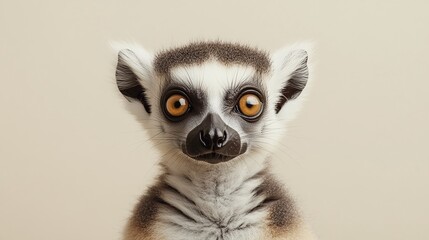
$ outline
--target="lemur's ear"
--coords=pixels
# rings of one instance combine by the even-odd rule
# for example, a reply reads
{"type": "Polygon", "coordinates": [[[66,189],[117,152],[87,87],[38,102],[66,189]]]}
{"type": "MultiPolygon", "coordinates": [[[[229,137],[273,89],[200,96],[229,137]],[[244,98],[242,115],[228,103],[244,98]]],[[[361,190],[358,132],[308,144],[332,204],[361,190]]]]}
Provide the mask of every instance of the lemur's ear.
{"type": "Polygon", "coordinates": [[[153,76],[152,72],[152,64],[153,56],[143,49],[138,47],[133,47],[133,49],[126,48],[119,51],[118,56],[118,61],[116,71],[116,77],[117,85],[121,93],[128,98],[131,98],[140,101],[143,105],[147,113],[151,113],[151,105],[150,105],[147,93],[148,87],[150,86],[150,82],[153,76]]]}
{"type": "Polygon", "coordinates": [[[277,114],[287,102],[296,99],[301,93],[307,83],[308,77],[308,69],[307,65],[308,55],[306,50],[298,47],[292,47],[279,50],[272,55],[273,75],[272,83],[270,84],[278,92],[273,95],[277,97],[275,108],[277,114]]]}

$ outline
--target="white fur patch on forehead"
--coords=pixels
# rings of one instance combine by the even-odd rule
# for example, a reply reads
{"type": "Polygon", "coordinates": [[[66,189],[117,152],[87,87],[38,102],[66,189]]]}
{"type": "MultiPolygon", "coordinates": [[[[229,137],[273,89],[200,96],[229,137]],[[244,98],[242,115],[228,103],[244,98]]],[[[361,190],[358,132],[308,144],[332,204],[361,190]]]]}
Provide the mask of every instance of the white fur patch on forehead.
{"type": "Polygon", "coordinates": [[[215,60],[209,61],[202,64],[198,64],[185,66],[178,66],[171,69],[171,77],[172,81],[196,88],[200,88],[208,93],[208,95],[216,95],[223,94],[225,91],[243,83],[254,80],[256,75],[256,70],[252,66],[248,66],[236,64],[232,65],[225,65],[215,60]]]}
{"type": "Polygon", "coordinates": [[[222,115],[224,103],[225,94],[227,90],[235,88],[241,84],[255,80],[256,69],[251,66],[244,66],[239,64],[227,65],[221,63],[215,60],[211,60],[201,64],[184,66],[178,66],[173,68],[170,75],[172,81],[186,86],[204,91],[207,95],[208,107],[207,111],[211,112],[215,112],[222,115]]]}

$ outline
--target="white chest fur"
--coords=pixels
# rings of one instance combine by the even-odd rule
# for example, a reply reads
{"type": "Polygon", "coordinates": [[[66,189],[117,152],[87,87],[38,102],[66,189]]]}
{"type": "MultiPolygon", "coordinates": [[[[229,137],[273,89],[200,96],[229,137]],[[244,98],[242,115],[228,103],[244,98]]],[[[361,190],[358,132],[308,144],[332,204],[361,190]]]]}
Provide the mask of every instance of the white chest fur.
{"type": "Polygon", "coordinates": [[[162,238],[168,240],[173,239],[177,240],[226,239],[242,240],[260,239],[264,231],[263,227],[268,213],[267,209],[258,207],[265,198],[254,193],[263,180],[258,173],[264,168],[260,165],[251,169],[247,167],[239,168],[235,165],[233,170],[217,169],[190,171],[185,174],[171,171],[164,176],[165,188],[160,192],[160,197],[164,203],[158,211],[157,222],[154,228],[162,238]]]}

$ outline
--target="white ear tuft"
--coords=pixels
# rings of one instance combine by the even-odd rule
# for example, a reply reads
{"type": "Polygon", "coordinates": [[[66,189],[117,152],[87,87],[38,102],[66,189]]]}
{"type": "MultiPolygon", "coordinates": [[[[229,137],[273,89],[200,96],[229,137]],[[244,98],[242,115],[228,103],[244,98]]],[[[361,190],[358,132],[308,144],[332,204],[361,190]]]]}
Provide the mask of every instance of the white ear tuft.
{"type": "Polygon", "coordinates": [[[276,113],[279,113],[285,104],[289,104],[295,101],[299,96],[307,84],[309,73],[307,63],[309,50],[311,49],[309,44],[295,44],[293,46],[281,49],[271,55],[272,61],[273,76],[269,84],[270,92],[271,96],[275,96],[275,107],[276,113]]]}
{"type": "Polygon", "coordinates": [[[123,95],[140,101],[149,114],[151,111],[151,107],[148,100],[147,91],[150,86],[153,79],[153,55],[137,45],[133,44],[122,44],[116,43],[111,45],[118,53],[118,62],[116,70],[116,80],[119,89],[123,95]]]}
{"type": "Polygon", "coordinates": [[[150,79],[153,74],[153,65],[154,55],[139,45],[134,43],[117,42],[113,42],[110,44],[115,53],[120,57],[122,56],[123,59],[129,66],[139,78],[140,81],[144,81],[150,79]]]}

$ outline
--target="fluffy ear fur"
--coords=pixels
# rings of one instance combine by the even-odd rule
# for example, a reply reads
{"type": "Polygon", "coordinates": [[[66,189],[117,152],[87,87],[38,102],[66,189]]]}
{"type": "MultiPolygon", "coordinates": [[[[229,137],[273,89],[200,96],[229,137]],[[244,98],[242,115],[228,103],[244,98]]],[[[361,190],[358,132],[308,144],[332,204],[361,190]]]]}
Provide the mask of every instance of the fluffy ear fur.
{"type": "Polygon", "coordinates": [[[153,56],[141,47],[133,46],[128,46],[125,48],[120,48],[118,55],[118,61],[116,71],[116,77],[117,85],[121,93],[128,98],[134,99],[140,101],[143,105],[147,113],[151,113],[151,106],[149,102],[147,91],[150,85],[150,83],[153,77],[153,69],[152,64],[153,60],[153,56]]]}
{"type": "Polygon", "coordinates": [[[275,97],[275,111],[277,115],[282,110],[284,106],[294,102],[296,98],[300,95],[307,83],[309,74],[307,65],[308,55],[307,50],[302,47],[304,46],[293,46],[295,47],[286,48],[279,50],[272,55],[273,76],[270,83],[271,88],[270,95],[275,97]]]}

